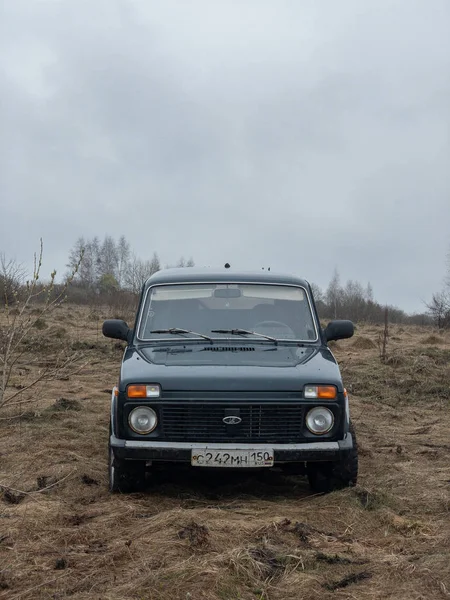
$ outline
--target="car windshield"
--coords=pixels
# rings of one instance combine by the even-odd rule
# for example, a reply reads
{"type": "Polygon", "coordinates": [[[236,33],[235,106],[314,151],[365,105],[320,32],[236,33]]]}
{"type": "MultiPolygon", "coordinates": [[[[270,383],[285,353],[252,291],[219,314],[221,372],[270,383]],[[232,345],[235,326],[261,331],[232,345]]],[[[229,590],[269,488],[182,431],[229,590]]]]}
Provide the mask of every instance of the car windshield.
{"type": "Polygon", "coordinates": [[[138,327],[138,339],[142,341],[169,339],[198,339],[200,335],[218,339],[229,338],[255,341],[274,338],[278,340],[291,340],[311,342],[318,339],[317,328],[312,313],[306,290],[302,287],[285,285],[204,283],[200,284],[181,284],[159,285],[149,288],[140,315],[138,327]]]}

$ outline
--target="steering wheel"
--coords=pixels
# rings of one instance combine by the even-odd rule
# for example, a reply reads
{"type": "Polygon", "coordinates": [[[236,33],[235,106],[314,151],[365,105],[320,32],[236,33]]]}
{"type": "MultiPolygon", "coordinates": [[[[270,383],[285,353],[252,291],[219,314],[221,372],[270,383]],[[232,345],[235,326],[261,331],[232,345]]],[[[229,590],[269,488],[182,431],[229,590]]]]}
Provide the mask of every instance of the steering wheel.
{"type": "Polygon", "coordinates": [[[291,335],[295,337],[294,331],[286,324],[278,321],[272,320],[266,320],[255,324],[253,327],[254,330],[257,330],[259,328],[263,328],[267,327],[272,328],[276,328],[278,327],[286,329],[289,333],[291,335]]]}

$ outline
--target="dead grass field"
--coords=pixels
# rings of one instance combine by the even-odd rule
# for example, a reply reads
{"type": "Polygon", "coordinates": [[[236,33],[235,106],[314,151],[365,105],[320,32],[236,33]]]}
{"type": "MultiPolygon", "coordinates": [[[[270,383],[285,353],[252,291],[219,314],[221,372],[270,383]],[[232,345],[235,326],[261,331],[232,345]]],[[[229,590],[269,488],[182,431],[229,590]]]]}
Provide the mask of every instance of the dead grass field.
{"type": "MultiPolygon", "coordinates": [[[[117,378],[122,347],[100,335],[101,319],[111,315],[94,313],[79,307],[63,307],[41,328],[42,344],[32,351],[38,362],[31,369],[38,369],[63,342],[82,352],[84,366],[78,374],[40,386],[37,403],[26,407],[22,419],[0,420],[0,483],[9,488],[0,493],[0,599],[33,599],[266,600],[359,599],[431,600],[450,596],[450,338],[418,327],[392,327],[387,364],[379,363],[377,341],[380,327],[360,327],[353,339],[336,343],[333,351],[340,362],[360,443],[360,477],[358,487],[323,496],[311,496],[305,480],[269,472],[253,476],[224,473],[213,478],[202,472],[187,474],[176,471],[159,476],[144,494],[111,496],[107,489],[107,445],[110,390],[117,378]]],[[[16,386],[30,376],[28,358],[24,356],[16,386]]]]}

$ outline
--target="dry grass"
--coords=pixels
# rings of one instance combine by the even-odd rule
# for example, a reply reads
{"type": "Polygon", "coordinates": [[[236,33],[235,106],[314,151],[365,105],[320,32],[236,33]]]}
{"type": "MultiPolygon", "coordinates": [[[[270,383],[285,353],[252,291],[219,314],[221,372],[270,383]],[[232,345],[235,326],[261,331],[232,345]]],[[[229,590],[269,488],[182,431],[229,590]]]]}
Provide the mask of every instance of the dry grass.
{"type": "Polygon", "coordinates": [[[358,335],[351,344],[351,348],[355,350],[370,350],[375,348],[376,344],[368,337],[362,336],[363,335],[358,335]]]}
{"type": "MultiPolygon", "coordinates": [[[[361,328],[353,341],[339,343],[333,350],[342,366],[361,447],[361,473],[358,487],[324,496],[311,496],[303,479],[270,472],[254,475],[221,473],[220,477],[180,471],[158,475],[144,494],[112,497],[107,490],[106,450],[108,430],[109,390],[117,379],[122,345],[103,339],[99,333],[102,314],[66,307],[42,334],[56,333],[84,352],[88,365],[76,376],[48,383],[21,419],[0,422],[0,482],[9,487],[0,496],[0,598],[49,599],[253,600],[369,599],[426,600],[450,598],[450,413],[450,339],[419,328],[391,328],[387,364],[380,364],[376,343],[378,328],[361,328]]],[[[23,378],[31,376],[24,361],[23,378]]],[[[41,349],[41,362],[51,358],[41,349]]]]}

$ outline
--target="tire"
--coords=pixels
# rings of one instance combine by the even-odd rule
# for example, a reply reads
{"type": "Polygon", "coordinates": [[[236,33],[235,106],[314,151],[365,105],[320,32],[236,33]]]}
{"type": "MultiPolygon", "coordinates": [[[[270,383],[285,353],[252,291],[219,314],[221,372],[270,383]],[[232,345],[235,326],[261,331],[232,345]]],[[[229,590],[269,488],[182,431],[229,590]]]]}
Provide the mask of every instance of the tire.
{"type": "Polygon", "coordinates": [[[352,423],[350,420],[349,431],[352,435],[353,443],[353,448],[343,455],[340,461],[336,462],[312,463],[307,463],[307,472],[309,483],[311,490],[317,493],[328,493],[336,490],[355,486],[357,482],[358,472],[358,449],[355,431],[352,423]]]}
{"type": "MultiPolygon", "coordinates": [[[[109,490],[113,493],[130,493],[143,490],[145,483],[145,463],[141,461],[128,461],[115,457],[112,447],[109,442],[108,446],[109,450],[109,459],[108,463],[109,471],[109,490]]],[[[111,425],[110,430],[111,433],[111,425]]]]}

